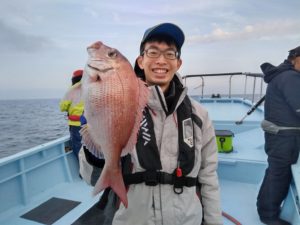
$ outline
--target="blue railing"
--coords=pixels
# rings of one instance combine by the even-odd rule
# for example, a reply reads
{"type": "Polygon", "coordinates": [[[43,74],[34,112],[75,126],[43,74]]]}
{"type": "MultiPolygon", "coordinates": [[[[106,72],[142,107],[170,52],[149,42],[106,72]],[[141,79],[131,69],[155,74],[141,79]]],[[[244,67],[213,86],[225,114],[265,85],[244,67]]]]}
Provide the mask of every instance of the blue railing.
{"type": "Polygon", "coordinates": [[[68,144],[69,140],[68,136],[50,142],[35,147],[5,158],[0,159],[0,191],[1,195],[0,210],[0,214],[11,208],[28,204],[34,196],[62,182],[72,182],[72,176],[69,165],[68,158],[69,153],[66,153],[65,148],[68,144]]]}
{"type": "Polygon", "coordinates": [[[251,97],[250,101],[254,102],[256,97],[257,98],[261,98],[263,95],[264,84],[263,79],[263,74],[259,73],[239,72],[233,72],[231,73],[218,73],[204,74],[200,74],[186,75],[182,77],[185,81],[185,85],[187,85],[187,80],[193,78],[201,78],[201,83],[195,88],[201,88],[201,98],[202,98],[207,94],[204,89],[205,87],[205,78],[212,77],[228,77],[228,97],[231,98],[232,96],[232,81],[233,77],[240,77],[244,78],[244,87],[242,91],[244,93],[242,94],[244,99],[247,99],[248,93],[247,94],[248,84],[249,86],[248,79],[253,77],[253,81],[251,89],[252,90],[249,94],[251,97]],[[257,90],[257,79],[258,79],[260,83],[260,87],[258,92],[257,90]]]}

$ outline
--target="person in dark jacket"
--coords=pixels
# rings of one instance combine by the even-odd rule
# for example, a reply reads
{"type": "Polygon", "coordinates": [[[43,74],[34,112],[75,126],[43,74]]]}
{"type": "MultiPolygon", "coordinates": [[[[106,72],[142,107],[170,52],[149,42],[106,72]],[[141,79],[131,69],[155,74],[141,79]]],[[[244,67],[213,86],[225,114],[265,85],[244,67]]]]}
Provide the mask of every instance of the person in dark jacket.
{"type": "Polygon", "coordinates": [[[262,64],[261,68],[264,74],[264,81],[268,84],[265,101],[265,119],[262,124],[265,134],[265,150],[268,157],[268,165],[257,199],[257,208],[261,221],[266,224],[273,225],[288,225],[290,223],[280,218],[281,204],[286,197],[288,192],[290,183],[292,178],[291,165],[297,162],[300,146],[300,93],[299,89],[300,85],[300,46],[289,51],[288,57],[283,63],[276,67],[269,63],[262,64]],[[268,129],[276,127],[276,130],[268,129]]]}

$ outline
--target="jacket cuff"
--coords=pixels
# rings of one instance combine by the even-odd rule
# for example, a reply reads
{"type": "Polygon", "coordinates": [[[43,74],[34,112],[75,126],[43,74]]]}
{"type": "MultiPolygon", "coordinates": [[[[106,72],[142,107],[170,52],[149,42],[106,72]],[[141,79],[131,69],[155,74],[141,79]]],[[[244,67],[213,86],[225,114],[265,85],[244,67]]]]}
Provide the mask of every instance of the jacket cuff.
{"type": "Polygon", "coordinates": [[[89,151],[84,145],[83,147],[84,151],[87,162],[92,165],[99,168],[103,168],[105,163],[105,160],[104,159],[100,159],[96,157],[90,152],[89,151]]]}

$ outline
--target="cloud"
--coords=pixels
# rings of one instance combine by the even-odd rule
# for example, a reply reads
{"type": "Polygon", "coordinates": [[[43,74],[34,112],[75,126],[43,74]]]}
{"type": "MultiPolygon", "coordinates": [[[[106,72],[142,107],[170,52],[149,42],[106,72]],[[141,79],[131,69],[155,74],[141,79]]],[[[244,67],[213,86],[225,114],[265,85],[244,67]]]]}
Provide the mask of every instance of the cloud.
{"type": "Polygon", "coordinates": [[[167,0],[163,0],[155,1],[150,4],[148,2],[137,0],[132,0],[129,5],[125,3],[122,0],[104,1],[100,4],[99,1],[91,0],[86,2],[84,10],[86,13],[94,18],[104,18],[106,23],[116,22],[117,23],[128,23],[129,19],[131,24],[140,24],[144,25],[146,20],[153,23],[156,17],[162,18],[166,17],[166,20],[175,19],[172,17],[184,16],[188,15],[191,16],[191,12],[194,15],[198,15],[204,13],[212,14],[210,10],[220,7],[227,4],[229,0],[220,0],[216,2],[208,2],[205,0],[188,0],[188,3],[186,4],[179,0],[175,0],[171,2],[167,0]],[[138,20],[131,20],[131,18],[138,18],[138,20]]]}
{"type": "Polygon", "coordinates": [[[0,20],[0,29],[1,33],[0,40],[0,50],[5,50],[21,52],[35,52],[49,48],[54,46],[54,43],[49,39],[45,37],[36,35],[27,34],[7,25],[4,21],[0,20]]]}
{"type": "Polygon", "coordinates": [[[281,20],[277,21],[258,23],[251,25],[246,25],[239,31],[230,31],[220,27],[217,24],[211,33],[202,35],[192,35],[187,37],[188,43],[205,43],[225,41],[245,40],[254,39],[260,39],[269,40],[279,38],[288,38],[292,36],[299,35],[300,23],[299,21],[287,20],[281,20]]]}

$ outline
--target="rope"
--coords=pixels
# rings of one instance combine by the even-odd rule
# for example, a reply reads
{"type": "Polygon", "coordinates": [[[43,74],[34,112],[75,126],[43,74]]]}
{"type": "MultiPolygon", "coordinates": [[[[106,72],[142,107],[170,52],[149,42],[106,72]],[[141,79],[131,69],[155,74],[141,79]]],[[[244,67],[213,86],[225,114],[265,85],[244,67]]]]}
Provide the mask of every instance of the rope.
{"type": "Polygon", "coordinates": [[[223,216],[229,220],[236,225],[242,225],[239,221],[230,215],[226,213],[223,211],[222,212],[222,216],[223,216]]]}

